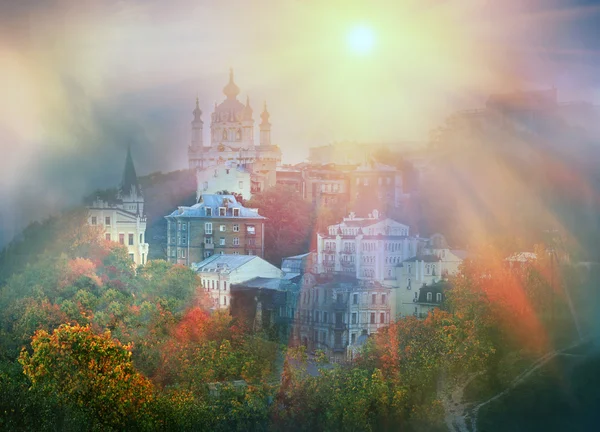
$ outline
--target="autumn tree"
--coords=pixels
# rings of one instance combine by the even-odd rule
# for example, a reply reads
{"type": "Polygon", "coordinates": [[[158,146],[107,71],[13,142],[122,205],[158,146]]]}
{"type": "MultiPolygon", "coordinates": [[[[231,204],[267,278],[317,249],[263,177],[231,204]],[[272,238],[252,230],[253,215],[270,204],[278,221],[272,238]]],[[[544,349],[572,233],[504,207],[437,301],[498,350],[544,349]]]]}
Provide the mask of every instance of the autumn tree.
{"type": "Polygon", "coordinates": [[[247,207],[259,209],[260,214],[268,219],[265,225],[265,259],[276,265],[280,265],[283,257],[300,254],[307,251],[312,233],[311,224],[311,207],[293,187],[278,185],[256,194],[246,203],[247,207]]]}
{"type": "Polygon", "coordinates": [[[123,430],[127,425],[139,420],[151,421],[149,406],[153,400],[153,388],[150,382],[136,371],[131,360],[130,347],[112,339],[110,332],[99,335],[93,333],[90,327],[62,325],[51,333],[42,330],[35,333],[32,342],[32,353],[23,350],[19,359],[25,373],[34,387],[60,398],[64,403],[78,407],[89,412],[97,424],[123,430]]]}

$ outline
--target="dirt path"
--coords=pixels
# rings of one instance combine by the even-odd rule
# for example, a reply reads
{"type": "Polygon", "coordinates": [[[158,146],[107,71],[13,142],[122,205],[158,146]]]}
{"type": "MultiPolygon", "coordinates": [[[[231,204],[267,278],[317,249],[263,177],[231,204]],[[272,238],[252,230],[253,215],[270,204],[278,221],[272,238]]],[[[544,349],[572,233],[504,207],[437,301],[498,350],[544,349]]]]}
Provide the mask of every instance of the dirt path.
{"type": "Polygon", "coordinates": [[[527,369],[515,378],[507,388],[492,397],[470,409],[468,408],[473,404],[465,403],[462,401],[465,388],[471,381],[484,372],[479,372],[471,375],[449,395],[443,395],[441,398],[445,411],[445,422],[450,432],[477,432],[477,422],[479,410],[484,406],[494,401],[508,393],[531,376],[535,372],[557,356],[561,355],[574,356],[580,356],[567,353],[565,352],[587,342],[591,339],[587,338],[578,341],[568,347],[550,352],[541,357],[527,369]],[[470,429],[467,424],[470,419],[470,429]]]}

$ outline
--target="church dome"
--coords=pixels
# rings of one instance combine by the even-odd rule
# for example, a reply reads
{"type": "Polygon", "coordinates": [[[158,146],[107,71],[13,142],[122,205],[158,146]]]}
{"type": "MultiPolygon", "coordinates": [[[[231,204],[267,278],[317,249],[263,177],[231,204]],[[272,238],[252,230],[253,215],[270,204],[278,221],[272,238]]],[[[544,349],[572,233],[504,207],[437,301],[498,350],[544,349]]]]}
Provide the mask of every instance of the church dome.
{"type": "Polygon", "coordinates": [[[233,71],[234,70],[230,69],[230,78],[228,84],[223,88],[223,92],[227,97],[229,99],[235,99],[240,92],[240,90],[238,86],[234,83],[233,71]]]}

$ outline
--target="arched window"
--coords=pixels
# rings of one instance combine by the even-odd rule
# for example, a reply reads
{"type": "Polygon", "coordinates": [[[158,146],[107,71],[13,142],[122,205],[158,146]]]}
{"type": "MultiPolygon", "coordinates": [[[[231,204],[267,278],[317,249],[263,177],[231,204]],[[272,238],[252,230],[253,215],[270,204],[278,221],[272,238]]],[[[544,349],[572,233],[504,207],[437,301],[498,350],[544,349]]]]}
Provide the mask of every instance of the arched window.
{"type": "Polygon", "coordinates": [[[436,296],[436,301],[439,303],[441,303],[442,299],[442,295],[441,293],[437,293],[436,296]]]}
{"type": "Polygon", "coordinates": [[[239,142],[240,141],[242,136],[241,129],[238,129],[236,133],[236,138],[239,142]]]}
{"type": "Polygon", "coordinates": [[[432,298],[433,296],[431,292],[428,292],[427,295],[427,301],[430,302],[432,301],[432,298]]]}
{"type": "Polygon", "coordinates": [[[227,140],[228,139],[227,130],[223,130],[223,140],[227,140]]]}
{"type": "Polygon", "coordinates": [[[432,265],[432,275],[435,276],[436,276],[436,266],[434,265],[432,265]]]}
{"type": "Polygon", "coordinates": [[[426,273],[428,276],[431,272],[431,267],[428,263],[426,266],[426,273]]]}

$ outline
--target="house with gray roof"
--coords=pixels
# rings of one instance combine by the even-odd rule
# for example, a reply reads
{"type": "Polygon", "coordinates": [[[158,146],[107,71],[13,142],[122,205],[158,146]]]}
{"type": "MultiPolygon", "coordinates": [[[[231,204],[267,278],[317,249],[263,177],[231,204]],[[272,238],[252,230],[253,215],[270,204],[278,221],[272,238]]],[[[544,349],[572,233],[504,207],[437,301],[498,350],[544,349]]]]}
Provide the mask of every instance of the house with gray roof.
{"type": "Polygon", "coordinates": [[[181,206],[166,217],[168,223],[167,240],[167,254],[169,262],[177,263],[189,266],[193,263],[198,263],[214,255],[224,254],[233,255],[249,255],[264,256],[264,226],[266,218],[260,215],[257,209],[245,208],[233,195],[217,194],[203,194],[200,198],[198,203],[190,207],[181,206]]]}

